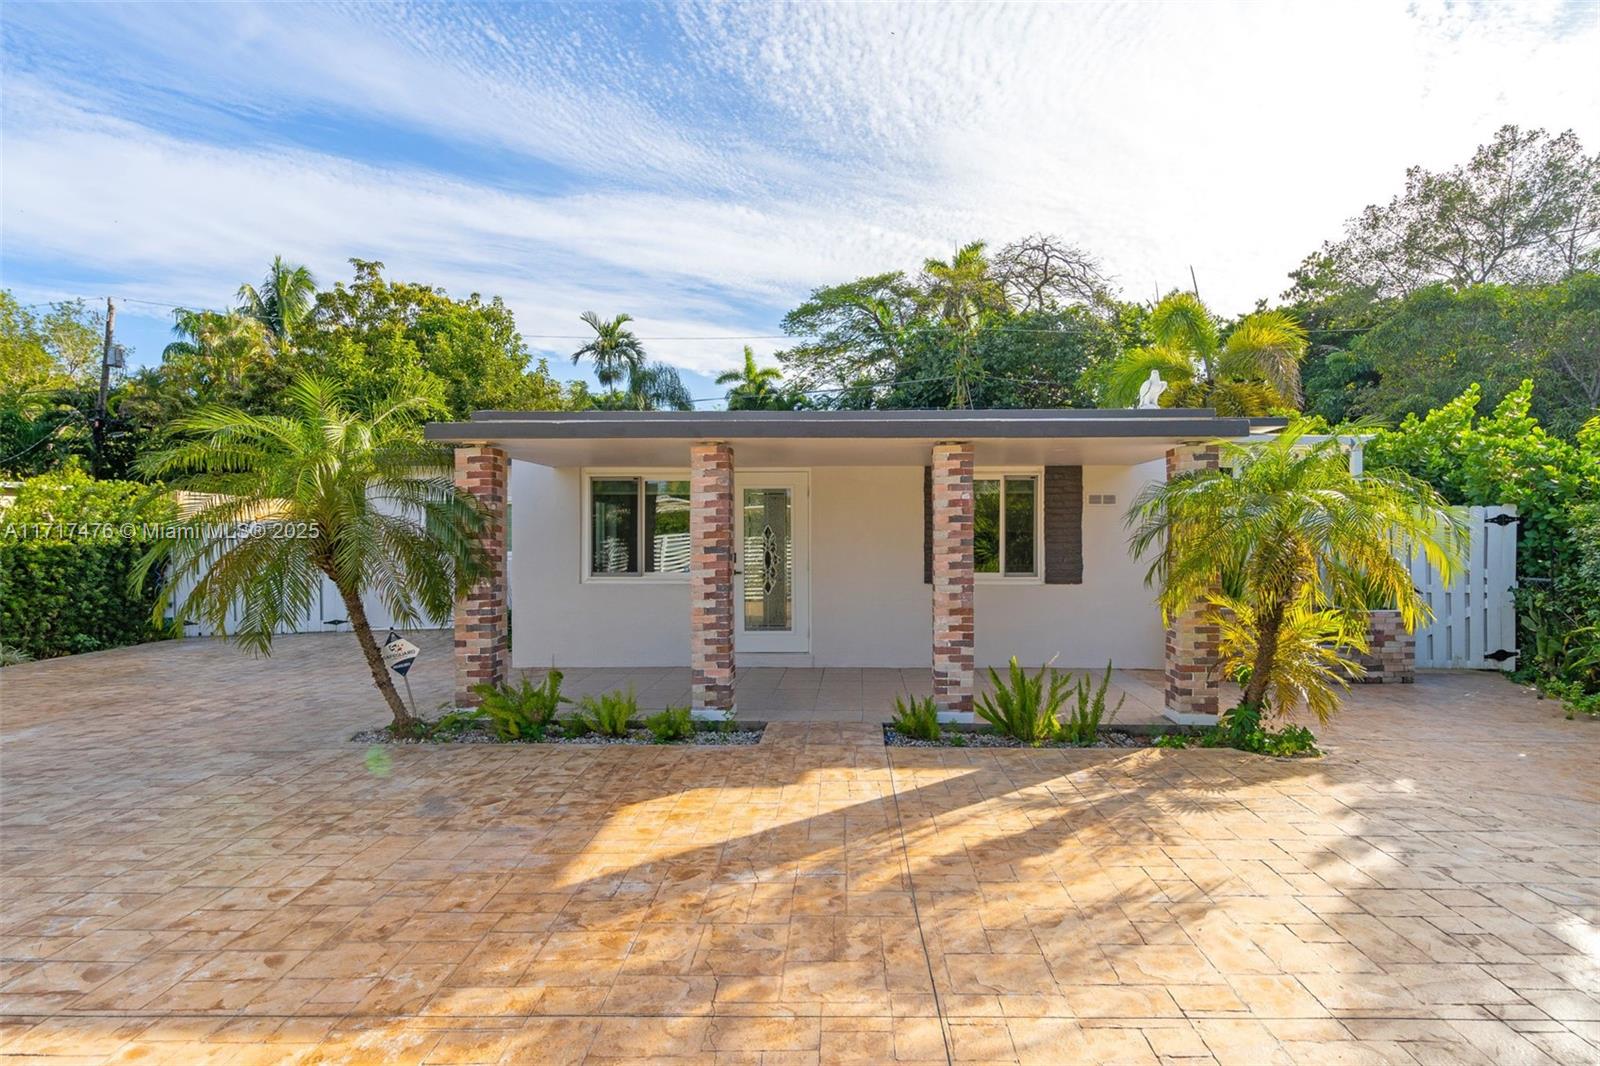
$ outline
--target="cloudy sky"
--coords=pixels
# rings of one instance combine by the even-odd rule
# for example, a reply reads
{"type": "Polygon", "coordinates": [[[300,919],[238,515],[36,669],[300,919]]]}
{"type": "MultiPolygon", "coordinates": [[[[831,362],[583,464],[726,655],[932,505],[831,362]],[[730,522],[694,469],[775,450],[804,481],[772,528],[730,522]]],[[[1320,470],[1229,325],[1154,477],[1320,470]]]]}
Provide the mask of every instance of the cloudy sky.
{"type": "Polygon", "coordinates": [[[1232,313],[1286,288],[1286,272],[1365,204],[1394,194],[1408,165],[1456,163],[1504,122],[1577,130],[1591,148],[1600,142],[1600,5],[1431,3],[1407,4],[803,5],[588,5],[6,4],[4,19],[1,276],[23,301],[116,294],[121,335],[148,363],[167,339],[171,305],[222,306],[276,254],[308,264],[324,283],[346,275],[348,257],[382,259],[394,276],[506,297],[532,347],[560,358],[577,346],[579,312],[633,313],[650,350],[688,370],[697,395],[716,394],[705,377],[736,363],[742,342],[771,352],[780,316],[815,285],[920,262],[979,236],[996,244],[1042,230],[1094,250],[1131,298],[1186,282],[1192,265],[1206,299],[1232,313]]]}

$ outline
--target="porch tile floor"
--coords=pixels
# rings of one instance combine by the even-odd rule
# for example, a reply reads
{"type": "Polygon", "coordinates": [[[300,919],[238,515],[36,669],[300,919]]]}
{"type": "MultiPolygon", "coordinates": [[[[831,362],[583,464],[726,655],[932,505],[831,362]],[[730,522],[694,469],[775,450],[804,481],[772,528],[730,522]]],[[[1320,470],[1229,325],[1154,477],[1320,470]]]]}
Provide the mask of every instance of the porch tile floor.
{"type": "MultiPolygon", "coordinates": [[[[825,668],[742,668],[737,672],[736,711],[740,720],[881,723],[891,718],[896,697],[932,695],[932,677],[929,669],[825,668]]],[[[687,706],[691,700],[689,668],[603,668],[563,667],[563,691],[575,698],[633,687],[642,710],[656,711],[669,706],[687,706]]],[[[1132,724],[1162,721],[1162,682],[1159,670],[1114,670],[1108,692],[1108,707],[1124,701],[1115,721],[1132,724]]],[[[979,692],[992,688],[985,671],[979,671],[979,692]]],[[[520,671],[537,681],[545,672],[542,668],[520,671]]]]}
{"type": "MultiPolygon", "coordinates": [[[[1274,761],[1221,751],[1030,751],[886,749],[870,721],[777,722],[756,748],[399,747],[372,757],[348,735],[383,719],[348,635],[283,638],[270,660],[251,659],[214,640],[158,644],[0,670],[0,1057],[20,1063],[752,1063],[1572,1064],[1600,1062],[1600,730],[1489,675],[1426,674],[1414,686],[1358,688],[1317,761],[1274,761]]],[[[449,694],[448,640],[427,634],[412,684],[424,708],[449,694]]],[[[831,686],[827,675],[794,686],[864,701],[868,677],[831,686]]]]}

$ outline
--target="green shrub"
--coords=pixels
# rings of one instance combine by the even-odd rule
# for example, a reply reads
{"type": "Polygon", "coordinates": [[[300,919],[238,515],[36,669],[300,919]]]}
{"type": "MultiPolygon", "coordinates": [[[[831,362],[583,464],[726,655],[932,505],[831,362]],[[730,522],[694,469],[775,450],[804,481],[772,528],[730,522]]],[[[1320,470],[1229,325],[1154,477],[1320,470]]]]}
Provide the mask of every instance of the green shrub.
{"type": "Polygon", "coordinates": [[[517,685],[478,684],[471,689],[482,698],[478,711],[490,721],[496,735],[502,741],[541,740],[554,720],[561,704],[571,702],[559,693],[563,675],[561,671],[552,668],[537,687],[524,676],[517,685]]]}
{"type": "Polygon", "coordinates": [[[14,539],[0,534],[0,641],[32,658],[41,659],[139,643],[167,635],[152,618],[157,592],[154,583],[135,591],[129,577],[143,548],[134,541],[86,539],[14,539]]]}
{"type": "Polygon", "coordinates": [[[580,701],[577,717],[588,731],[609,737],[622,737],[627,735],[630,721],[637,716],[638,711],[636,694],[630,685],[626,693],[620,692],[605,693],[597,697],[587,696],[580,701]]]}
{"type": "Polygon", "coordinates": [[[1184,734],[1174,733],[1163,733],[1155,736],[1152,741],[1152,747],[1164,749],[1182,749],[1187,746],[1188,740],[1184,734]]]}
{"type": "Polygon", "coordinates": [[[426,735],[436,738],[448,738],[457,737],[473,728],[475,724],[487,718],[481,707],[454,710],[441,716],[425,726],[426,735]]]}
{"type": "Polygon", "coordinates": [[[670,707],[657,714],[647,717],[644,721],[645,726],[651,733],[656,743],[671,743],[689,738],[695,733],[695,726],[691,711],[687,708],[674,708],[670,707]]]}
{"type": "Polygon", "coordinates": [[[98,481],[74,466],[23,481],[12,504],[0,513],[0,641],[38,659],[138,643],[166,635],[166,628],[151,618],[158,591],[153,581],[143,590],[134,590],[129,576],[146,546],[147,526],[159,526],[174,517],[175,505],[159,486],[123,481],[98,481]]]}
{"type": "Polygon", "coordinates": [[[0,667],[16,665],[32,661],[32,656],[21,648],[16,648],[9,645],[0,644],[0,667]]]}
{"type": "Polygon", "coordinates": [[[1275,733],[1263,727],[1260,707],[1242,704],[1221,715],[1217,724],[1201,734],[1198,739],[1200,747],[1224,747],[1253,753],[1284,757],[1320,754],[1313,734],[1305,727],[1289,725],[1275,733]]]}
{"type": "Polygon", "coordinates": [[[1592,717],[1600,717],[1600,693],[1588,692],[1581,682],[1552,679],[1540,683],[1540,690],[1547,696],[1561,701],[1566,709],[1566,718],[1575,719],[1579,713],[1592,717]]]}
{"type": "Polygon", "coordinates": [[[1100,726],[1114,719],[1126,699],[1125,693],[1107,715],[1106,698],[1112,670],[1110,661],[1098,686],[1093,686],[1090,675],[1086,673],[1078,679],[1075,689],[1075,705],[1066,719],[1060,723],[1059,738],[1072,745],[1087,746],[1097,743],[1100,726]]]}
{"type": "Polygon", "coordinates": [[[1065,700],[1071,681],[1047,665],[1030,677],[1020,666],[1015,656],[1009,660],[1008,677],[1004,682],[992,667],[987,670],[995,691],[983,695],[977,700],[976,714],[1001,732],[1026,744],[1035,745],[1055,739],[1059,730],[1057,711],[1065,700]]]}
{"type": "Polygon", "coordinates": [[[928,741],[939,741],[943,730],[938,719],[938,708],[932,696],[923,698],[907,697],[906,701],[896,696],[895,703],[896,712],[890,724],[895,732],[907,737],[928,741]]]}

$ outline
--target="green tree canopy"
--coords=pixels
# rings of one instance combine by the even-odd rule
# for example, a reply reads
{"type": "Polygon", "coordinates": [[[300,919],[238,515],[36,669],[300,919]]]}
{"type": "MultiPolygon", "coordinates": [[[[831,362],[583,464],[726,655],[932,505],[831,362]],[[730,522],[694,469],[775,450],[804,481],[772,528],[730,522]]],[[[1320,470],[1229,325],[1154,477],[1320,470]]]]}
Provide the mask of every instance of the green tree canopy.
{"type": "Polygon", "coordinates": [[[783,329],[797,341],[777,356],[790,382],[798,389],[830,395],[841,407],[1091,405],[1093,384],[1081,375],[1102,363],[1108,347],[1114,352],[1120,308],[1109,299],[1099,266],[1084,252],[1053,237],[1036,234],[990,253],[984,241],[968,242],[946,259],[928,258],[914,278],[894,270],[819,288],[783,319],[783,329]]]}
{"type": "Polygon", "coordinates": [[[1588,155],[1571,129],[1552,138],[1545,130],[1502,126],[1490,143],[1479,147],[1467,163],[1436,172],[1418,165],[1407,169],[1405,189],[1384,205],[1371,205],[1347,223],[1345,237],[1308,256],[1294,276],[1293,299],[1334,290],[1358,290],[1375,297],[1404,296],[1435,281],[1457,286],[1558,280],[1600,264],[1600,155],[1588,155]]]}
{"type": "Polygon", "coordinates": [[[1349,341],[1345,352],[1325,358],[1324,372],[1337,368],[1348,376],[1344,383],[1329,379],[1328,384],[1344,390],[1342,407],[1322,411],[1337,418],[1367,414],[1391,422],[1438,408],[1474,385],[1490,404],[1498,403],[1527,379],[1538,385],[1533,411],[1550,430],[1568,436],[1595,414],[1600,400],[1600,275],[1584,272],[1555,284],[1527,286],[1484,284],[1455,289],[1440,283],[1418,290],[1398,303],[1383,321],[1349,341]]]}
{"type": "Polygon", "coordinates": [[[486,301],[476,293],[460,301],[433,287],[384,278],[382,262],[353,259],[354,279],[318,293],[309,324],[301,333],[295,370],[310,371],[344,383],[351,403],[358,409],[368,408],[379,399],[399,391],[436,400],[446,418],[461,419],[475,410],[492,408],[559,409],[571,406],[577,393],[553,379],[544,360],[529,368],[530,354],[517,330],[512,313],[498,296],[486,301]]]}

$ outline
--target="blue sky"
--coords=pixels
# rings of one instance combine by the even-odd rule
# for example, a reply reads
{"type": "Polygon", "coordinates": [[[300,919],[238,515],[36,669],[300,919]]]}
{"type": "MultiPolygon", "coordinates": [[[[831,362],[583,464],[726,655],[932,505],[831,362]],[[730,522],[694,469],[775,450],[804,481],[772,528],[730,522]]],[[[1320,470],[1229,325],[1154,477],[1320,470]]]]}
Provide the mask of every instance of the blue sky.
{"type": "Polygon", "coordinates": [[[1130,297],[1197,278],[1217,309],[1236,313],[1285,288],[1287,271],[1364,205],[1399,190],[1407,164],[1450,165],[1506,122],[1577,130],[1592,150],[1600,146],[1600,6],[1564,4],[650,5],[8,4],[3,11],[0,279],[25,301],[118,295],[120,336],[148,363],[167,340],[171,305],[222,306],[276,254],[308,264],[323,282],[347,276],[349,256],[384,260],[393,276],[506,297],[531,345],[568,377],[582,310],[633,313],[649,350],[683,368],[696,396],[717,395],[708,377],[737,363],[744,342],[764,355],[780,347],[778,319],[815,285],[917,263],[979,236],[997,244],[1036,231],[1054,233],[1096,252],[1130,297]]]}

